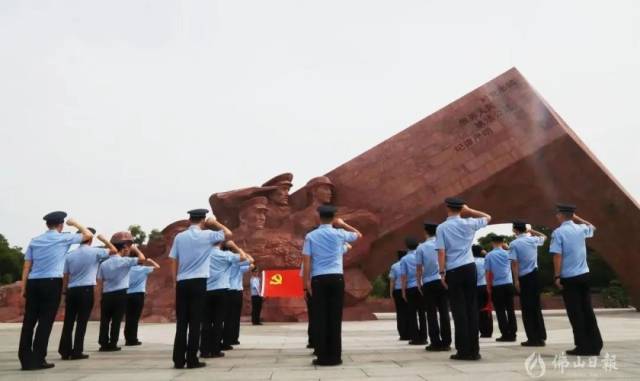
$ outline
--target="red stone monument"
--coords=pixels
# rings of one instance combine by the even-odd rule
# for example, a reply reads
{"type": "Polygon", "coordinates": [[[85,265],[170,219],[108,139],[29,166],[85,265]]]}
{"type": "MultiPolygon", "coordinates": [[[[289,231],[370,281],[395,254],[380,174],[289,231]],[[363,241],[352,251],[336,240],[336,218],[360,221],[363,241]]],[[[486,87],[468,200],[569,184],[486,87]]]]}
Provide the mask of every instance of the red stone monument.
{"type": "MultiPolygon", "coordinates": [[[[315,207],[318,203],[330,201],[337,205],[343,218],[363,231],[366,238],[354,246],[345,259],[346,300],[345,319],[362,319],[372,316],[363,303],[371,289],[370,281],[387,269],[407,234],[420,234],[423,220],[443,220],[446,215],[442,202],[446,196],[462,196],[470,205],[491,212],[494,223],[510,222],[513,218],[522,218],[535,224],[556,227],[554,206],[559,200],[578,204],[578,212],[598,227],[595,237],[588,242],[612,267],[630,292],[634,305],[640,305],[640,278],[636,276],[640,263],[637,257],[640,250],[640,207],[515,68],[500,76],[327,174],[309,181],[305,187],[289,195],[293,174],[278,175],[261,186],[213,194],[210,199],[213,210],[223,222],[230,224],[236,234],[235,240],[254,256],[262,268],[290,268],[299,266],[301,246],[304,232],[315,225],[315,207]]],[[[187,221],[177,221],[163,230],[163,238],[149,243],[146,253],[155,258],[162,258],[163,269],[149,277],[148,293],[143,319],[147,321],[173,320],[173,293],[166,259],[173,237],[187,226],[187,221]]],[[[306,318],[302,299],[273,299],[265,302],[263,311],[266,320],[297,320],[306,318]]],[[[17,320],[22,309],[14,295],[17,286],[0,288],[0,320],[17,320]]]]}

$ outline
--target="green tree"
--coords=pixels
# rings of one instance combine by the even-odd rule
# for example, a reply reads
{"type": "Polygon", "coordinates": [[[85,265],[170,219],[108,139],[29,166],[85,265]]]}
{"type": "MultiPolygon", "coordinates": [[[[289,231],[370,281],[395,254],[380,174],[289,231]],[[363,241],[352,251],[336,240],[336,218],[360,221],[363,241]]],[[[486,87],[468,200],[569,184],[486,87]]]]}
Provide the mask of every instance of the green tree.
{"type": "Polygon", "coordinates": [[[24,256],[20,247],[11,247],[5,237],[0,234],[0,284],[10,284],[20,279],[24,260],[24,256]]]}
{"type": "Polygon", "coordinates": [[[132,235],[134,243],[138,245],[141,245],[145,243],[147,235],[142,229],[140,225],[130,225],[128,229],[132,235]]]}
{"type": "Polygon", "coordinates": [[[150,232],[149,237],[149,242],[158,239],[162,239],[163,236],[162,235],[161,231],[157,229],[154,229],[150,232]]]}

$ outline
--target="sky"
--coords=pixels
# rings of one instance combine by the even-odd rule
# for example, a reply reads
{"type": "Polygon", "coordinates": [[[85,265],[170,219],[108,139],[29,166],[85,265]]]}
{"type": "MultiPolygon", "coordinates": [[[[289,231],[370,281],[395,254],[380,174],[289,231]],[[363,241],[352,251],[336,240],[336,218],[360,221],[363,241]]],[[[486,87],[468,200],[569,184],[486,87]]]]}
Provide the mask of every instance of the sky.
{"type": "Polygon", "coordinates": [[[136,223],[149,231],[185,217],[187,209],[207,207],[209,194],[259,184],[281,172],[293,172],[296,189],[314,176],[326,173],[514,66],[527,78],[637,201],[640,197],[638,90],[640,86],[640,1],[379,1],[371,0],[333,1],[212,1],[120,0],[36,1],[2,0],[0,6],[0,231],[12,244],[25,247],[31,238],[44,230],[42,215],[58,209],[108,235],[136,223]]]}

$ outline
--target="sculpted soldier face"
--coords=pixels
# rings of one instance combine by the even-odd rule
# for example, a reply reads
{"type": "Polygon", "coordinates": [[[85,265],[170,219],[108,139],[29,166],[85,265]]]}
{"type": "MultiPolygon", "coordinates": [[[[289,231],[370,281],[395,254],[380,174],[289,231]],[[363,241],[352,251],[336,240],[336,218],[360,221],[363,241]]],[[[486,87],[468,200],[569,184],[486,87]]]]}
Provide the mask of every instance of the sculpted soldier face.
{"type": "Polygon", "coordinates": [[[240,213],[240,221],[241,225],[249,229],[254,230],[259,230],[264,229],[266,220],[266,210],[261,208],[249,208],[240,213]]]}
{"type": "Polygon", "coordinates": [[[323,184],[315,187],[313,191],[313,195],[315,200],[321,203],[330,203],[332,199],[332,190],[330,186],[328,185],[323,184]]]}
{"type": "Polygon", "coordinates": [[[268,196],[269,200],[273,203],[277,205],[284,206],[288,205],[289,189],[288,187],[279,187],[279,188],[271,192],[268,196]]]}

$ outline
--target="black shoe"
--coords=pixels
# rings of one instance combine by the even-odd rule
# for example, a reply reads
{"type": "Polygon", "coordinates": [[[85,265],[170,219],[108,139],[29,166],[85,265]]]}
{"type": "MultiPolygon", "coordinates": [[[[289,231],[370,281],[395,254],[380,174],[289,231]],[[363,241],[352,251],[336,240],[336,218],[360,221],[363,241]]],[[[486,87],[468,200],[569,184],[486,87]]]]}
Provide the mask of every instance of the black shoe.
{"type": "Polygon", "coordinates": [[[579,348],[575,348],[571,350],[567,350],[566,353],[567,355],[578,356],[599,356],[600,352],[598,350],[598,352],[586,350],[579,348]]]}
{"type": "Polygon", "coordinates": [[[412,340],[407,344],[412,345],[424,345],[426,344],[426,340],[412,340]]]}
{"type": "Polygon", "coordinates": [[[79,360],[88,359],[89,357],[89,355],[80,353],[81,354],[73,354],[69,356],[68,357],[69,360],[79,360]]]}
{"type": "Polygon", "coordinates": [[[263,323],[259,322],[257,323],[252,323],[252,325],[263,325],[263,323]]]}
{"type": "Polygon", "coordinates": [[[140,341],[136,341],[134,342],[127,342],[126,341],[125,346],[138,346],[142,344],[140,341]]]}
{"type": "Polygon", "coordinates": [[[427,351],[434,352],[446,351],[450,351],[450,346],[438,345],[434,345],[432,344],[425,347],[426,352],[427,351]]]}
{"type": "Polygon", "coordinates": [[[226,344],[221,347],[221,349],[225,351],[231,350],[235,349],[230,345],[226,344]]]}
{"type": "Polygon", "coordinates": [[[343,363],[341,359],[337,360],[326,361],[322,361],[318,359],[316,359],[312,361],[312,365],[319,366],[333,366],[342,365],[342,363],[343,363]]]}
{"type": "Polygon", "coordinates": [[[491,335],[480,335],[480,338],[490,338],[493,336],[491,335]]]}
{"type": "Polygon", "coordinates": [[[528,347],[543,347],[545,346],[545,342],[543,341],[531,341],[527,340],[529,341],[521,342],[521,346],[528,347]]]}
{"type": "Polygon", "coordinates": [[[220,358],[225,356],[225,353],[221,352],[216,352],[218,353],[213,353],[209,355],[209,358],[220,358]]]}
{"type": "Polygon", "coordinates": [[[46,363],[48,362],[44,361],[37,367],[40,369],[47,369],[54,368],[55,366],[55,364],[51,363],[46,363]]]}
{"type": "Polygon", "coordinates": [[[457,353],[456,354],[452,354],[449,359],[455,360],[472,361],[476,361],[481,359],[481,355],[480,354],[470,355],[464,355],[457,353]]]}
{"type": "Polygon", "coordinates": [[[201,368],[206,366],[206,363],[202,362],[198,362],[191,364],[187,364],[187,369],[192,369],[201,368]]]}
{"type": "Polygon", "coordinates": [[[516,340],[516,338],[514,337],[506,337],[502,336],[500,337],[495,339],[496,342],[515,342],[516,340]]]}
{"type": "Polygon", "coordinates": [[[240,345],[240,342],[236,340],[235,342],[231,343],[231,345],[240,345]]]}
{"type": "Polygon", "coordinates": [[[180,364],[178,364],[174,363],[174,368],[177,369],[182,369],[186,366],[185,365],[184,363],[180,364]]]}
{"type": "Polygon", "coordinates": [[[69,355],[61,355],[61,360],[70,360],[71,358],[71,356],[69,355]]]}
{"type": "Polygon", "coordinates": [[[314,348],[312,344],[308,343],[306,346],[307,349],[312,349],[314,348]]]}
{"type": "Polygon", "coordinates": [[[103,346],[105,347],[100,347],[99,350],[101,352],[111,352],[120,351],[121,349],[121,347],[113,346],[103,346]]]}
{"type": "Polygon", "coordinates": [[[213,354],[205,352],[201,352],[200,355],[201,358],[211,358],[213,354]]]}

